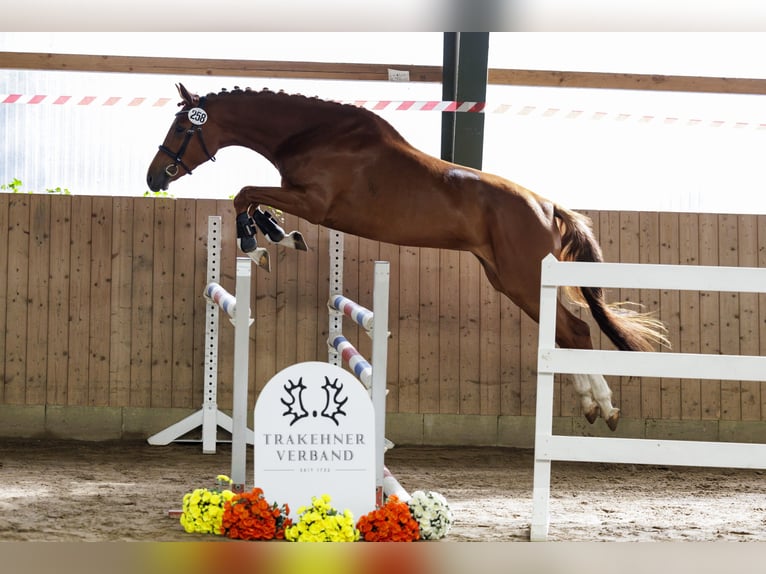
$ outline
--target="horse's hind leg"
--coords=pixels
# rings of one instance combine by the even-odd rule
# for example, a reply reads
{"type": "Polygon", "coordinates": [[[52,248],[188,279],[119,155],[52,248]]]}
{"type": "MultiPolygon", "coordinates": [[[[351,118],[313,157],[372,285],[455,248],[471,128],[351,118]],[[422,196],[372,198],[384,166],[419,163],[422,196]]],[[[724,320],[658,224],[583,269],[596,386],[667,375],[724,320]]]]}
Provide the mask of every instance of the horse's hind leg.
{"type": "MultiPolygon", "coordinates": [[[[586,419],[592,424],[600,413],[611,430],[615,430],[619,420],[619,410],[612,405],[611,399],[612,393],[603,375],[573,374],[572,377],[575,388],[581,398],[581,402],[586,419]]],[[[564,348],[583,349],[589,349],[593,348],[588,324],[576,317],[559,301],[557,305],[557,323],[556,338],[558,345],[564,348]]]]}

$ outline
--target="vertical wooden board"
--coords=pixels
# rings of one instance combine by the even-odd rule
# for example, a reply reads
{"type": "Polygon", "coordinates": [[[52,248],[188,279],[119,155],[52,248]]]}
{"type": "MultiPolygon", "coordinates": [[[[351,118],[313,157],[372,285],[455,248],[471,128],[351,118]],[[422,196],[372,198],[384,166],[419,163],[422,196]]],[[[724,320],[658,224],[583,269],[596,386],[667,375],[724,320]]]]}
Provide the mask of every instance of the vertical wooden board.
{"type": "Polygon", "coordinates": [[[330,230],[320,226],[318,230],[318,242],[316,274],[314,280],[317,291],[316,295],[318,303],[316,310],[316,331],[314,335],[316,345],[310,360],[325,360],[328,356],[329,316],[326,304],[329,297],[330,265],[330,230]]]}
{"type": "Polygon", "coordinates": [[[5,404],[24,404],[26,392],[27,343],[28,291],[29,264],[30,200],[28,195],[14,194],[9,201],[8,261],[7,274],[7,320],[5,334],[6,345],[5,352],[5,404]]]}
{"type": "Polygon", "coordinates": [[[480,414],[480,316],[479,263],[473,255],[467,252],[460,252],[460,339],[460,414],[480,414]]]}
{"type": "Polygon", "coordinates": [[[157,201],[152,198],[136,198],[133,208],[132,283],[131,334],[130,391],[130,407],[151,407],[151,390],[152,325],[153,300],[152,295],[153,271],[153,260],[154,208],[157,201]]]}
{"type": "Polygon", "coordinates": [[[92,197],[91,226],[90,297],[89,330],[89,386],[88,395],[89,405],[98,406],[108,406],[110,395],[110,334],[112,275],[112,247],[111,243],[113,224],[113,209],[111,197],[92,197]]]}
{"type": "MultiPolygon", "coordinates": [[[[680,326],[679,341],[677,351],[684,353],[700,353],[701,346],[700,303],[700,293],[696,291],[679,291],[680,310],[679,317],[680,326]]],[[[683,265],[699,265],[699,217],[695,214],[681,213],[679,217],[679,263],[683,265]]],[[[701,418],[701,381],[697,379],[681,379],[681,419],[697,420],[701,418]]]]}
{"type": "Polygon", "coordinates": [[[389,310],[388,323],[390,335],[387,344],[387,386],[388,394],[386,400],[386,406],[387,412],[398,412],[399,396],[399,381],[398,377],[399,367],[399,359],[397,351],[399,338],[399,301],[398,297],[400,280],[399,246],[381,242],[379,249],[379,256],[382,261],[389,261],[390,265],[389,300],[389,310]]]}
{"type": "MultiPolygon", "coordinates": [[[[520,408],[522,416],[534,416],[536,412],[537,368],[537,355],[539,336],[538,324],[524,313],[521,313],[520,328],[520,379],[521,397],[520,408]]],[[[554,404],[554,417],[560,413],[559,405],[554,404]]]]}
{"type": "MultiPolygon", "coordinates": [[[[721,353],[720,342],[720,316],[719,293],[704,291],[700,293],[700,352],[707,354],[717,354],[721,353]]],[[[699,214],[699,233],[700,265],[719,266],[719,258],[718,235],[719,229],[718,216],[714,214],[699,214]]],[[[719,419],[721,412],[721,385],[719,380],[702,380],[701,385],[701,415],[703,419],[719,419]]]]}
{"type": "Polygon", "coordinates": [[[91,308],[90,301],[92,197],[76,196],[72,199],[72,211],[70,291],[70,324],[69,328],[70,356],[68,376],[68,404],[80,406],[89,405],[89,396],[90,314],[91,308]]]}
{"type": "Polygon", "coordinates": [[[479,354],[480,364],[480,415],[501,415],[500,400],[501,378],[501,335],[500,294],[489,282],[484,273],[480,272],[479,298],[480,306],[480,350],[479,354]]]}
{"type": "Polygon", "coordinates": [[[253,399],[273,376],[276,372],[277,336],[277,279],[280,273],[281,258],[280,253],[285,247],[269,245],[269,249],[271,257],[271,271],[267,272],[254,265],[250,266],[253,276],[251,284],[251,295],[250,308],[255,321],[250,330],[250,354],[249,369],[251,374],[249,378],[248,393],[249,400],[248,409],[255,406],[253,399]]]}
{"type": "Polygon", "coordinates": [[[28,307],[27,360],[26,389],[25,403],[31,405],[44,405],[46,401],[48,324],[49,305],[51,196],[32,195],[30,199],[30,226],[28,307]]]}
{"type": "MultiPolygon", "coordinates": [[[[195,275],[196,217],[195,200],[177,199],[175,203],[175,215],[173,234],[174,253],[173,272],[173,312],[171,398],[171,407],[191,408],[195,406],[193,391],[194,347],[195,302],[204,287],[195,288],[195,275]]],[[[199,317],[199,321],[204,323],[204,315],[199,317]]]]}
{"type": "MultiPolygon", "coordinates": [[[[598,233],[599,240],[602,250],[604,262],[621,262],[620,253],[620,212],[600,212],[598,218],[599,222],[598,233]]],[[[612,400],[614,405],[619,408],[621,404],[621,390],[622,378],[611,376],[606,379],[612,391],[612,400]]],[[[606,289],[604,292],[607,300],[611,303],[620,301],[620,292],[616,289],[606,289]]],[[[606,336],[600,333],[599,348],[605,350],[612,350],[616,348],[606,336]]]]}
{"type": "Polygon", "coordinates": [[[460,288],[460,255],[457,251],[449,250],[440,250],[439,273],[439,389],[440,401],[439,412],[445,414],[455,414],[460,412],[460,288]]]}
{"type": "MultiPolygon", "coordinates": [[[[719,296],[720,328],[720,349],[723,354],[740,355],[740,344],[739,293],[731,292],[721,292],[719,296]]],[[[719,265],[736,267],[738,263],[738,219],[735,215],[721,214],[719,218],[719,265]]],[[[721,418],[725,420],[741,420],[741,402],[740,381],[721,380],[721,418]]]]}
{"type": "Polygon", "coordinates": [[[133,234],[133,199],[124,197],[113,197],[112,209],[111,248],[112,252],[111,267],[111,277],[109,353],[109,406],[128,406],[130,402],[130,371],[132,296],[133,234]]]}
{"type": "MultiPolygon", "coordinates": [[[[379,259],[379,243],[368,239],[360,238],[358,248],[358,298],[357,302],[366,308],[375,312],[373,301],[375,266],[374,268],[375,261],[379,259]]],[[[372,339],[363,329],[359,329],[359,338],[357,348],[364,358],[372,364],[372,339]]]]}
{"type": "Polygon", "coordinates": [[[170,199],[155,199],[154,218],[153,272],[152,291],[152,343],[151,366],[151,406],[156,407],[170,407],[172,403],[173,344],[174,258],[173,247],[174,243],[175,201],[170,199]]]}
{"type": "MultiPolygon", "coordinates": [[[[344,265],[343,288],[343,295],[355,302],[359,302],[359,237],[351,234],[344,234],[343,265],[344,265]]],[[[360,329],[356,323],[350,320],[344,318],[342,322],[342,333],[355,348],[359,349],[360,335],[360,329]]],[[[348,368],[348,364],[343,365],[348,368]]]]}
{"type": "MultiPolygon", "coordinates": [[[[207,339],[207,305],[203,292],[209,281],[208,272],[208,234],[209,216],[217,216],[216,202],[212,200],[197,200],[194,227],[194,261],[193,282],[194,286],[193,355],[192,399],[192,408],[204,403],[205,359],[208,344],[214,342],[207,339]]],[[[224,319],[219,316],[219,330],[224,319]]]]}
{"type": "MultiPolygon", "coordinates": [[[[0,332],[3,336],[0,337],[0,379],[5,383],[6,346],[7,336],[7,306],[8,286],[7,277],[3,277],[0,281],[0,332]]],[[[9,222],[9,200],[10,194],[0,193],[0,269],[8,269],[9,222]]],[[[0,387],[0,404],[4,403],[5,394],[4,383],[0,387]]]]}
{"type": "MultiPolygon", "coordinates": [[[[758,323],[758,335],[759,345],[758,354],[762,356],[766,355],[766,293],[760,293],[758,296],[758,311],[757,315],[758,323]]],[[[756,224],[757,226],[757,265],[759,268],[766,267],[766,240],[766,215],[758,215],[756,224]]],[[[766,390],[762,390],[760,394],[760,411],[761,415],[760,420],[766,420],[766,390]]]]}
{"type": "MultiPolygon", "coordinates": [[[[739,293],[739,351],[741,355],[760,356],[759,328],[758,321],[759,293],[739,293]]],[[[758,267],[759,248],[758,243],[758,217],[754,215],[741,215],[737,217],[738,237],[738,266],[743,267],[758,267]]],[[[761,383],[756,381],[742,381],[740,385],[741,391],[741,420],[752,421],[761,421],[761,383]]]]}
{"type": "MultiPolygon", "coordinates": [[[[301,254],[297,262],[297,303],[296,326],[297,347],[296,354],[297,363],[316,359],[318,323],[317,308],[321,304],[318,298],[318,292],[317,275],[318,271],[319,227],[301,219],[298,226],[308,245],[308,251],[301,254]]],[[[320,356],[322,360],[326,360],[327,356],[326,352],[320,356]]],[[[325,292],[324,297],[329,295],[325,292]]]]}
{"type": "Polygon", "coordinates": [[[500,296],[501,351],[501,370],[500,415],[519,416],[521,413],[521,355],[520,351],[521,337],[521,312],[518,306],[505,296],[500,296]]]}
{"type": "Polygon", "coordinates": [[[419,339],[418,343],[419,413],[438,413],[440,408],[440,399],[439,395],[440,379],[439,349],[440,327],[439,273],[440,261],[440,253],[438,249],[428,248],[421,248],[420,253],[419,286],[419,339]]]}
{"type": "Polygon", "coordinates": [[[407,413],[419,413],[419,409],[418,368],[420,330],[419,319],[420,272],[420,250],[410,247],[400,247],[399,320],[399,340],[398,344],[399,364],[399,403],[398,412],[407,413]]]}
{"type": "Polygon", "coordinates": [[[58,405],[67,404],[70,341],[69,330],[71,227],[71,196],[53,197],[53,210],[51,216],[50,243],[50,266],[47,362],[47,404],[58,405]]]}
{"type": "MultiPolygon", "coordinates": [[[[620,261],[626,263],[640,263],[640,218],[639,213],[629,212],[620,212],[620,261]]],[[[621,377],[620,386],[620,407],[622,417],[638,419],[642,416],[641,409],[642,405],[641,396],[641,381],[639,377],[621,377]]],[[[620,289],[620,300],[629,303],[640,303],[640,289],[620,289]]]]}
{"type": "MultiPolygon", "coordinates": [[[[303,256],[303,252],[292,249],[281,249],[278,254],[279,260],[277,278],[277,292],[275,324],[276,328],[276,370],[279,371],[297,362],[297,339],[296,334],[297,312],[297,272],[298,258],[303,256]]],[[[298,217],[285,213],[283,219],[280,223],[288,233],[298,228],[298,217]]]]}
{"type": "MultiPolygon", "coordinates": [[[[660,260],[660,241],[659,214],[655,212],[640,212],[639,217],[639,262],[645,264],[657,264],[660,260]]],[[[661,386],[660,379],[655,377],[643,377],[641,381],[641,417],[657,419],[662,417],[661,404],[661,386]]],[[[654,290],[640,289],[639,294],[642,312],[650,312],[660,316],[660,290],[654,290]]],[[[654,350],[659,351],[659,345],[655,345],[654,350]]]]}
{"type": "MultiPolygon", "coordinates": [[[[660,347],[665,352],[680,349],[680,291],[667,289],[660,292],[660,310],[658,316],[668,330],[667,336],[671,343],[671,349],[660,347]]],[[[661,213],[660,218],[660,257],[659,264],[678,265],[680,256],[679,231],[679,215],[674,213],[661,213]]],[[[681,419],[681,380],[677,378],[663,378],[661,382],[661,418],[666,419],[681,419]]]]}

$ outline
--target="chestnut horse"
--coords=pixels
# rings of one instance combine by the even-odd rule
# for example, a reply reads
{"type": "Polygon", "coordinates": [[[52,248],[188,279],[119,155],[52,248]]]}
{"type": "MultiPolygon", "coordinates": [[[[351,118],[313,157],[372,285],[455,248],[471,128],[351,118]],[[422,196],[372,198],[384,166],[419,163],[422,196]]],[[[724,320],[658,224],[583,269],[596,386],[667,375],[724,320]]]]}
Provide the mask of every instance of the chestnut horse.
{"type": "MultiPolygon", "coordinates": [[[[539,314],[541,260],[550,252],[561,260],[602,261],[601,251],[586,218],[501,177],[438,159],[414,148],[385,120],[364,108],[297,95],[236,89],[200,97],[178,84],[182,102],[163,144],[149,166],[147,180],[150,190],[161,190],[215,155],[220,148],[233,145],[248,147],[269,160],[281,174],[281,187],[246,186],[234,198],[239,246],[261,265],[268,266],[268,251],[256,245],[255,232],[259,228],[271,242],[305,250],[303,239],[298,233],[285,234],[268,212],[263,212],[258,205],[272,206],[315,224],[378,241],[402,245],[469,251],[477,257],[493,287],[507,296],[536,322],[539,314]]],[[[666,341],[662,324],[646,315],[608,305],[600,288],[582,287],[569,293],[577,302],[587,305],[600,328],[619,350],[647,351],[666,341]]],[[[602,375],[573,375],[586,419],[591,423],[601,415],[613,431],[617,425],[620,411],[611,403],[611,391],[602,375]]],[[[557,308],[556,342],[561,348],[592,349],[589,326],[559,301],[557,308]]]]}

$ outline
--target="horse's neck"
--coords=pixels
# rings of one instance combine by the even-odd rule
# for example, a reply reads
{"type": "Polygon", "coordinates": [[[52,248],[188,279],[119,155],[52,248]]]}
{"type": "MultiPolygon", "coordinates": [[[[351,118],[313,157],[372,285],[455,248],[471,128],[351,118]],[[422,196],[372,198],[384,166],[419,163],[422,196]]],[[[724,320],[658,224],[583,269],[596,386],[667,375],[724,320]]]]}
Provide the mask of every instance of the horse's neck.
{"type": "Polygon", "coordinates": [[[265,95],[252,94],[236,98],[232,97],[229,102],[222,101],[221,112],[221,124],[225,127],[228,138],[224,145],[238,145],[248,147],[270,159],[282,143],[297,134],[311,128],[312,124],[318,124],[322,117],[306,100],[271,94],[265,95]]]}

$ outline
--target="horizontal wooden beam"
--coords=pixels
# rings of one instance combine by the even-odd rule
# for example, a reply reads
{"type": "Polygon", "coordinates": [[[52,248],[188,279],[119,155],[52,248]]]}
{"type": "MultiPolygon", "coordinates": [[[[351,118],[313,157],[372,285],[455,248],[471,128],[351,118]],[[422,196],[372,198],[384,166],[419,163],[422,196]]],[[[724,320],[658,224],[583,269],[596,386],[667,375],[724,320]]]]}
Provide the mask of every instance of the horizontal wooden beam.
{"type": "Polygon", "coordinates": [[[710,93],[753,94],[766,94],[766,79],[730,78],[718,77],[662,75],[595,72],[580,72],[508,69],[489,69],[489,80],[490,84],[547,87],[588,88],[710,93]]]}
{"type": "MultiPolygon", "coordinates": [[[[371,64],[187,58],[152,57],[14,52],[0,52],[0,68],[11,69],[133,73],[180,75],[317,79],[365,81],[389,81],[389,70],[406,71],[411,82],[442,83],[442,66],[431,66],[400,64],[371,64]]],[[[702,93],[766,94],[766,79],[616,73],[505,69],[491,68],[488,72],[488,84],[545,87],[584,88],[690,92],[702,93]]]]}
{"type": "Polygon", "coordinates": [[[17,69],[95,72],[139,73],[150,74],[215,76],[323,79],[340,80],[366,80],[389,81],[389,70],[408,71],[409,81],[422,82],[441,82],[441,66],[427,66],[344,63],[332,63],[213,59],[95,55],[0,52],[0,68],[17,69]]]}

